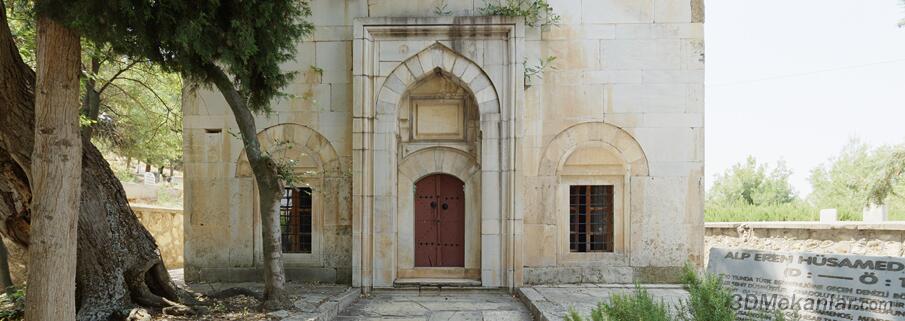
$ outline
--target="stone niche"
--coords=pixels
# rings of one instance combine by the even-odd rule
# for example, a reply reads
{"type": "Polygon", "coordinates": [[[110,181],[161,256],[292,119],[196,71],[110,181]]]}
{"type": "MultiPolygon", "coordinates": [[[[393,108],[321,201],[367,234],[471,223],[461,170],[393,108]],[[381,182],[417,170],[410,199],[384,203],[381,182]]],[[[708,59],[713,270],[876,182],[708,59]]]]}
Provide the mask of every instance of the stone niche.
{"type": "MultiPolygon", "coordinates": [[[[536,250],[526,253],[526,266],[523,270],[524,284],[597,283],[631,283],[642,274],[631,263],[632,255],[650,250],[634,238],[639,227],[639,218],[646,199],[633,181],[650,175],[647,157],[638,142],[626,130],[601,122],[587,122],[574,125],[556,136],[545,148],[539,165],[537,181],[545,192],[540,194],[535,190],[527,197],[533,201],[527,209],[526,230],[535,236],[526,240],[526,247],[536,250]],[[613,187],[613,247],[611,251],[595,252],[571,252],[569,248],[570,226],[570,199],[569,188],[574,185],[604,185],[613,187]]],[[[653,280],[646,276],[641,280],[653,280]]]]}
{"type": "Polygon", "coordinates": [[[411,85],[399,103],[399,137],[402,147],[400,154],[400,159],[424,148],[447,147],[454,148],[475,156],[479,143],[477,139],[480,128],[479,118],[480,114],[474,97],[467,88],[457,82],[456,77],[439,68],[435,68],[433,74],[411,85]]]}
{"type": "Polygon", "coordinates": [[[352,275],[353,285],[365,288],[391,287],[401,279],[417,277],[453,277],[477,280],[485,287],[513,286],[517,263],[510,249],[520,236],[511,204],[517,188],[512,162],[518,105],[524,104],[522,72],[524,26],[518,19],[495,17],[436,17],[432,18],[357,18],[354,28],[353,59],[353,242],[352,275]],[[465,184],[465,263],[463,268],[440,270],[417,269],[412,264],[413,240],[412,235],[413,183],[430,174],[446,174],[454,176],[465,184]]]}

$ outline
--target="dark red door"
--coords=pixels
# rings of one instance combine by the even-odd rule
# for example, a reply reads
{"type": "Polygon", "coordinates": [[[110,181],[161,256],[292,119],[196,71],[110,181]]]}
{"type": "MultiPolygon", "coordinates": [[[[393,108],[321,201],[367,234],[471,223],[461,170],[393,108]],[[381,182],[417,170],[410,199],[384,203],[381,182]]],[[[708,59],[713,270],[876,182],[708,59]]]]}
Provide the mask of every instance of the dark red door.
{"type": "Polygon", "coordinates": [[[464,183],[454,176],[443,174],[436,174],[423,178],[415,184],[415,267],[464,267],[464,227],[465,223],[464,194],[464,183]]]}

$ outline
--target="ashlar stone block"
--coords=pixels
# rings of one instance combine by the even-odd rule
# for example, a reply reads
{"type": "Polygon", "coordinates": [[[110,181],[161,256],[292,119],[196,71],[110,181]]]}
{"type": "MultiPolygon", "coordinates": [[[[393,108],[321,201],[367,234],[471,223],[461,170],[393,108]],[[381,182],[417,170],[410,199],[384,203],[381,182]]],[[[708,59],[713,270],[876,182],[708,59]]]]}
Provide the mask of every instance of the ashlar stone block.
{"type": "Polygon", "coordinates": [[[653,2],[650,0],[597,0],[593,1],[582,1],[582,23],[650,23],[654,21],[653,12],[653,2]]]}

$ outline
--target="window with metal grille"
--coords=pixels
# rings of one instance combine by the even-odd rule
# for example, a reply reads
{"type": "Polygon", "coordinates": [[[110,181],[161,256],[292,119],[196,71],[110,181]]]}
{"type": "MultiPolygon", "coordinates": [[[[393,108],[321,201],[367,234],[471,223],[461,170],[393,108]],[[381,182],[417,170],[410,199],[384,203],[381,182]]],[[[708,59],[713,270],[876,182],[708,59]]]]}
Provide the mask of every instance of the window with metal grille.
{"type": "Polygon", "coordinates": [[[284,194],[280,204],[280,219],[282,238],[282,251],[285,253],[311,253],[312,249],[312,192],[311,188],[305,187],[288,187],[284,189],[284,194]]]}
{"type": "Polygon", "coordinates": [[[614,237],[613,232],[613,185],[572,185],[570,189],[570,252],[613,252],[614,237]]]}

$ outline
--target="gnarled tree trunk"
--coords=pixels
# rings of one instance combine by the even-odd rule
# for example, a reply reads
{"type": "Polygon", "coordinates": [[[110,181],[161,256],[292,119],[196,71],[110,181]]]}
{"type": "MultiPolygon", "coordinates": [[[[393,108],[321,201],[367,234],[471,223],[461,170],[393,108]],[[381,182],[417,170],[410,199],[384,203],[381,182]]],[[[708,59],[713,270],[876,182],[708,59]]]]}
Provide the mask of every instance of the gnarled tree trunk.
{"type": "Polygon", "coordinates": [[[9,254],[4,243],[0,239],[0,287],[2,287],[2,291],[8,292],[12,289],[13,283],[9,267],[9,254]]]}
{"type": "MultiPolygon", "coordinates": [[[[122,186],[99,151],[90,142],[82,145],[81,189],[78,223],[75,302],[78,320],[107,320],[116,315],[122,316],[137,305],[165,307],[177,300],[177,290],[166,270],[154,239],[139,221],[129,206],[122,186]]],[[[22,247],[30,244],[32,181],[30,174],[33,162],[31,154],[35,146],[35,74],[21,59],[13,41],[4,13],[0,18],[0,197],[0,233],[22,247]]],[[[0,0],[0,10],[5,10],[4,5],[0,0]]]]}

